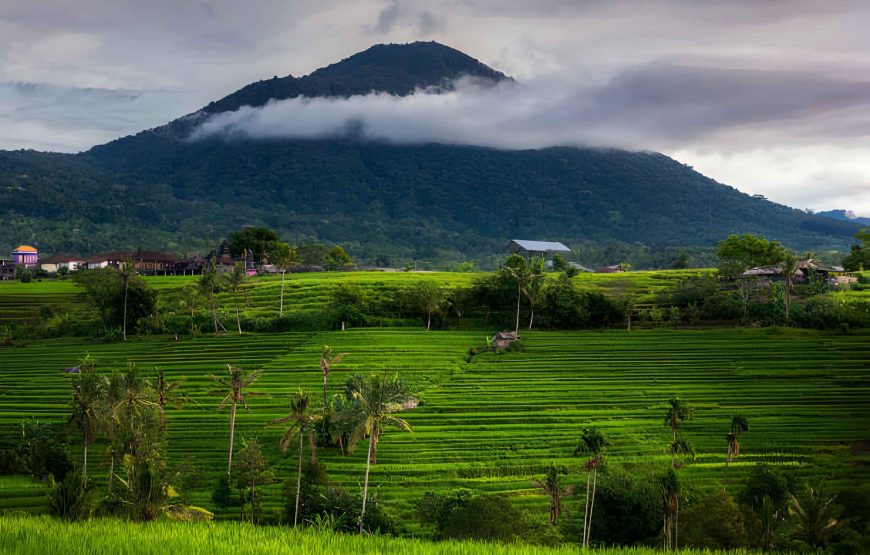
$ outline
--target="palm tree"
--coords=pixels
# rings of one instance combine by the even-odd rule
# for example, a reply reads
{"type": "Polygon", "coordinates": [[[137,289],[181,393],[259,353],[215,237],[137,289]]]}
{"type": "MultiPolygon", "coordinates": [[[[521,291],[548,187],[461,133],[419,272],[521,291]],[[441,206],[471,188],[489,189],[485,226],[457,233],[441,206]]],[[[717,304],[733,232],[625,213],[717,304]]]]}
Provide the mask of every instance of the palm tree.
{"type": "Polygon", "coordinates": [[[125,262],[122,263],[119,269],[119,274],[124,285],[123,325],[122,328],[123,340],[127,342],[127,309],[129,285],[130,281],[136,278],[135,266],[129,257],[125,262]]]}
{"type": "Polygon", "coordinates": [[[667,473],[661,480],[662,496],[664,504],[664,519],[662,535],[663,537],[663,548],[676,550],[678,546],[679,502],[680,486],[679,480],[677,475],[673,468],[669,468],[667,473]]]}
{"type": "Polygon", "coordinates": [[[333,356],[331,347],[324,345],[320,360],[320,366],[323,376],[323,406],[325,411],[328,406],[327,394],[329,373],[331,369],[331,365],[339,362],[350,353],[340,353],[333,356]]]}
{"type": "MultiPolygon", "coordinates": [[[[215,261],[212,259],[203,269],[202,274],[198,282],[198,286],[200,294],[207,298],[213,321],[214,333],[218,334],[218,324],[216,302],[216,294],[219,289],[220,280],[216,268],[215,261]]],[[[191,318],[193,317],[193,313],[191,309],[191,318]]]]}
{"type": "Polygon", "coordinates": [[[834,504],[836,496],[827,496],[824,490],[824,484],[820,483],[815,487],[807,485],[804,495],[799,498],[791,494],[788,504],[789,512],[795,520],[795,538],[815,549],[823,548],[830,540],[842,523],[839,519],[839,507],[834,504]]]}
{"type": "Polygon", "coordinates": [[[78,375],[74,377],[72,384],[73,394],[70,403],[73,412],[68,420],[69,424],[83,433],[82,477],[83,481],[87,482],[88,454],[88,448],[94,439],[100,415],[99,410],[100,403],[104,396],[106,385],[104,377],[98,375],[95,368],[95,364],[87,355],[80,363],[78,367],[78,375]]]}
{"type": "Polygon", "coordinates": [[[352,397],[358,401],[361,414],[364,418],[355,436],[357,438],[367,434],[369,438],[362,503],[360,515],[359,528],[361,534],[364,530],[364,518],[367,498],[370,467],[372,463],[372,449],[379,435],[385,426],[390,426],[413,433],[410,425],[405,420],[395,417],[393,413],[398,412],[409,398],[405,385],[395,376],[373,374],[367,379],[356,379],[352,389],[352,397]]]}
{"type": "Polygon", "coordinates": [[[164,430],[166,429],[165,408],[167,404],[179,407],[183,405],[184,399],[184,395],[180,390],[181,382],[167,382],[164,370],[159,367],[156,369],[157,375],[155,386],[155,390],[161,425],[164,430]]]}
{"type": "Polygon", "coordinates": [[[285,273],[289,268],[298,263],[299,258],[296,249],[284,242],[273,242],[268,249],[268,258],[273,265],[281,271],[281,283],[279,313],[279,317],[283,317],[283,304],[285,284],[285,273]]]}
{"type": "Polygon", "coordinates": [[[664,418],[664,424],[672,429],[672,441],[669,449],[672,455],[672,466],[676,466],[676,455],[682,453],[690,453],[694,455],[694,451],[689,443],[685,441],[678,441],[677,435],[677,431],[681,426],[683,422],[693,419],[694,409],[686,402],[675,395],[668,402],[668,410],[664,418]]]}
{"type": "Polygon", "coordinates": [[[762,499],[761,508],[759,515],[762,529],[761,534],[761,546],[763,551],[770,551],[773,547],[775,540],[776,530],[781,520],[780,510],[773,501],[770,496],[765,494],[762,499]]]}
{"type": "MultiPolygon", "coordinates": [[[[258,370],[243,374],[243,370],[227,363],[228,377],[222,377],[214,375],[209,375],[210,378],[222,385],[223,389],[211,393],[215,395],[225,395],[218,406],[220,412],[228,403],[230,407],[230,432],[227,474],[229,480],[231,474],[237,404],[241,403],[246,412],[249,412],[244,390],[260,377],[262,371],[258,370]]],[[[250,397],[258,394],[253,392],[246,392],[250,397]]]]}
{"type": "Polygon", "coordinates": [[[284,433],[279,444],[282,451],[286,453],[293,438],[297,435],[299,436],[299,445],[297,474],[296,495],[294,517],[294,526],[297,526],[301,486],[301,480],[303,449],[303,439],[308,428],[321,419],[321,415],[309,414],[310,400],[308,393],[301,390],[297,393],[291,394],[290,399],[291,411],[289,415],[271,421],[270,424],[277,424],[291,422],[291,426],[284,433]]]}
{"type": "Polygon", "coordinates": [[[748,420],[741,415],[734,415],[731,420],[730,431],[725,437],[728,445],[724,475],[724,481],[727,482],[727,478],[728,466],[733,457],[738,457],[740,453],[740,446],[738,440],[739,433],[745,432],[749,430],[748,420]]]}
{"type": "Polygon", "coordinates": [[[549,521],[551,525],[554,525],[561,513],[561,501],[563,497],[571,494],[573,490],[571,486],[562,489],[559,473],[555,466],[551,464],[548,468],[546,475],[543,480],[536,479],[532,479],[532,483],[549,497],[550,502],[549,521]]]}
{"type": "Polygon", "coordinates": [[[609,443],[601,431],[596,428],[586,428],[582,431],[580,442],[574,452],[575,456],[579,454],[591,455],[591,458],[584,464],[588,473],[586,497],[584,512],[584,522],[582,546],[588,546],[591,533],[591,524],[597,480],[597,471],[603,460],[603,453],[609,443]],[[591,484],[591,496],[590,493],[590,482],[591,484]]]}

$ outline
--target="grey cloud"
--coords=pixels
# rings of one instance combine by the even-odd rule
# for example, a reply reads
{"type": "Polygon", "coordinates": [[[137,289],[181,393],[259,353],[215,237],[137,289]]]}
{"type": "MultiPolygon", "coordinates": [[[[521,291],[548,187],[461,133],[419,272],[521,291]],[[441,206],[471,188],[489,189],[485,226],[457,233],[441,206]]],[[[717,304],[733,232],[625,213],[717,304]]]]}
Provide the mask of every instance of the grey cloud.
{"type": "Polygon", "coordinates": [[[409,27],[421,35],[426,36],[445,31],[446,27],[446,19],[430,10],[422,8],[413,3],[394,0],[380,10],[375,25],[364,26],[368,33],[376,35],[385,35],[395,30],[399,27],[409,27]]]}
{"type": "Polygon", "coordinates": [[[428,94],[423,91],[402,99],[381,94],[340,99],[294,99],[272,103],[259,109],[243,108],[237,112],[219,115],[202,126],[200,135],[228,134],[255,137],[320,137],[342,135],[351,120],[357,135],[369,139],[417,143],[436,142],[510,148],[533,148],[560,145],[602,146],[641,149],[679,147],[731,129],[756,126],[766,129],[802,123],[805,137],[828,138],[829,129],[843,124],[841,110],[850,109],[870,116],[870,87],[869,83],[837,81],[809,74],[684,67],[655,64],[629,70],[598,86],[557,78],[538,79],[525,85],[505,84],[494,88],[480,87],[468,81],[458,82],[455,92],[442,95],[428,94]]]}

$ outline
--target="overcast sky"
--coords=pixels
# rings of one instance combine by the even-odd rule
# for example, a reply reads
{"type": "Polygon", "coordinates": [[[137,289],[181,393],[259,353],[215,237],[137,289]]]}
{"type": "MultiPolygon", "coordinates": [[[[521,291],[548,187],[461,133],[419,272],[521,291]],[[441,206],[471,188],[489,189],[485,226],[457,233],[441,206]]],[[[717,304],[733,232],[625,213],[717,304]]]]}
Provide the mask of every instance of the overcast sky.
{"type": "Polygon", "coordinates": [[[726,184],[799,208],[845,208],[870,216],[870,2],[830,0],[691,0],[633,1],[497,0],[401,1],[181,0],[1,0],[0,5],[0,149],[28,148],[74,152],[175,119],[256,80],[278,75],[303,75],[378,43],[438,40],[516,78],[522,85],[485,92],[468,85],[439,100],[422,94],[403,101],[375,96],[340,102],[285,103],[227,116],[203,132],[244,132],[254,135],[319,135],[344,122],[363,119],[368,135],[395,140],[433,140],[514,148],[572,144],[658,150],[726,184]]]}

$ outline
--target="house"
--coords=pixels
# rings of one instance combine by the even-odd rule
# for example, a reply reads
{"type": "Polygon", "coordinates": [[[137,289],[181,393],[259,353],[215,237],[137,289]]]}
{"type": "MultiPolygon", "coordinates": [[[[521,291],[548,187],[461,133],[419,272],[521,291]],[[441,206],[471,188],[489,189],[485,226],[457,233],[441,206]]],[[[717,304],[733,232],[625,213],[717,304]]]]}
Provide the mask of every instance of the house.
{"type": "Polygon", "coordinates": [[[54,273],[63,268],[72,271],[77,270],[85,264],[85,257],[60,254],[55,254],[39,262],[40,268],[50,273],[54,273]]]}
{"type": "MultiPolygon", "coordinates": [[[[797,262],[792,278],[792,282],[796,284],[805,283],[809,281],[811,274],[815,274],[823,279],[827,280],[834,269],[828,268],[824,268],[812,259],[805,259],[797,262]]],[[[762,285],[767,283],[780,282],[785,281],[784,270],[783,271],[784,264],[782,262],[772,265],[751,268],[742,273],[740,277],[747,278],[754,278],[762,285]]]]}
{"type": "Polygon", "coordinates": [[[517,341],[519,338],[516,332],[498,332],[491,338],[491,345],[493,350],[502,349],[507,349],[511,343],[517,341]]]}
{"type": "Polygon", "coordinates": [[[552,259],[553,253],[568,253],[572,251],[569,248],[560,242],[556,242],[529,240],[519,240],[515,239],[510,241],[505,248],[505,252],[520,254],[526,258],[537,257],[541,257],[545,259],[552,259]]]}
{"type": "Polygon", "coordinates": [[[11,259],[0,259],[0,281],[5,280],[11,280],[15,278],[15,265],[11,259]]]}
{"type": "Polygon", "coordinates": [[[141,248],[135,251],[119,251],[96,254],[85,258],[84,262],[87,269],[93,269],[109,267],[120,268],[127,260],[131,261],[136,272],[145,275],[164,275],[169,274],[174,265],[180,261],[175,255],[154,251],[146,251],[141,248]]]}
{"type": "Polygon", "coordinates": [[[36,248],[28,245],[21,245],[12,252],[14,266],[15,265],[23,265],[28,269],[35,269],[38,264],[38,252],[36,248]]]}

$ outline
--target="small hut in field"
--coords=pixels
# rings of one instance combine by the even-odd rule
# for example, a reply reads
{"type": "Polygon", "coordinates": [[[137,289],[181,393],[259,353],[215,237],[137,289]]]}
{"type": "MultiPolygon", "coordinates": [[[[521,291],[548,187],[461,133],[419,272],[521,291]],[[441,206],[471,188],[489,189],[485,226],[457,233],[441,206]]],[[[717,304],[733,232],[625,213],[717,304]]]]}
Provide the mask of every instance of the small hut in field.
{"type": "Polygon", "coordinates": [[[493,350],[502,349],[507,349],[511,343],[517,341],[519,338],[515,332],[509,331],[511,332],[498,332],[494,334],[491,340],[491,343],[493,350]]]}

